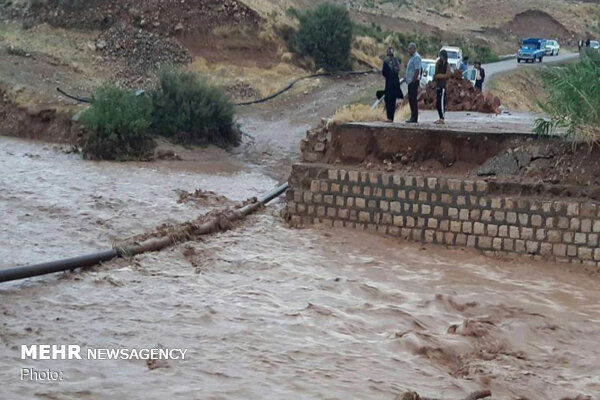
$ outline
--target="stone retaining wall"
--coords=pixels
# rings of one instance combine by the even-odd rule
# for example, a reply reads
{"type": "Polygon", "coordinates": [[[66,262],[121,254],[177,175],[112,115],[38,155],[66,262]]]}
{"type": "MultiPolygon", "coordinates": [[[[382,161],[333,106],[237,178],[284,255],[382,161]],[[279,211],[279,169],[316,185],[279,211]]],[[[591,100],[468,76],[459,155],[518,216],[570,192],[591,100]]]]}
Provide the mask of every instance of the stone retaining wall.
{"type": "Polygon", "coordinates": [[[598,201],[563,199],[502,194],[490,189],[490,184],[483,180],[468,180],[408,175],[400,173],[366,172],[319,164],[302,164],[294,166],[287,195],[287,217],[293,226],[316,224],[361,229],[392,235],[420,242],[476,248],[488,254],[503,255],[528,255],[534,258],[586,264],[600,267],[600,207],[598,201]]]}

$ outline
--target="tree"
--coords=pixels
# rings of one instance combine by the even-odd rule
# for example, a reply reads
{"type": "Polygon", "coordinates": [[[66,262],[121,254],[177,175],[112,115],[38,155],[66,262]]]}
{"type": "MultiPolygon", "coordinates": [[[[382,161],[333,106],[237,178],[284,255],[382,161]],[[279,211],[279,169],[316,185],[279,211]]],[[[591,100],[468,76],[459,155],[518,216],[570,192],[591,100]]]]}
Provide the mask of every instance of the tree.
{"type": "Polygon", "coordinates": [[[331,71],[347,69],[349,65],[349,59],[353,34],[353,25],[348,12],[344,7],[328,3],[324,3],[315,9],[295,13],[299,21],[299,28],[295,39],[301,55],[313,57],[317,68],[324,68],[331,71]]]}

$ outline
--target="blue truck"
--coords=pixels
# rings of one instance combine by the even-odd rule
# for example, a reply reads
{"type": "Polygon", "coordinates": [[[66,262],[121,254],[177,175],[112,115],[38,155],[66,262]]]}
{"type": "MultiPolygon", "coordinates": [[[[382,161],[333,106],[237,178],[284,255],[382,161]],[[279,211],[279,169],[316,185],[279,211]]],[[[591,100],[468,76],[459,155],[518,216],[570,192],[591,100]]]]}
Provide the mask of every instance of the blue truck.
{"type": "Polygon", "coordinates": [[[522,40],[522,43],[518,51],[517,56],[517,62],[520,63],[521,61],[532,62],[538,61],[542,62],[545,54],[546,48],[546,40],[538,38],[527,38],[522,40]]]}

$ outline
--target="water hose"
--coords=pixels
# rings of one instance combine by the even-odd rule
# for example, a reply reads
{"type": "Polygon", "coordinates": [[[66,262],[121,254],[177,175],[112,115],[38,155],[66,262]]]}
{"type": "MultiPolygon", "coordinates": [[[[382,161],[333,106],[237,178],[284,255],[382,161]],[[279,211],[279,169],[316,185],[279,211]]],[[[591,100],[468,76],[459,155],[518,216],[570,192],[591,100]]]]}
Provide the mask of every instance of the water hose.
{"type": "MultiPolygon", "coordinates": [[[[0,283],[12,281],[59,272],[91,267],[102,262],[106,262],[118,257],[127,258],[147,252],[159,251],[174,244],[179,241],[171,236],[155,238],[131,245],[119,247],[97,253],[61,260],[0,270],[0,283]]],[[[192,224],[188,229],[193,232],[194,236],[206,235],[214,232],[228,230],[231,226],[230,222],[240,220],[253,213],[284,193],[288,188],[287,182],[257,200],[241,208],[225,213],[209,214],[207,219],[203,223],[196,225],[192,224]]]]}

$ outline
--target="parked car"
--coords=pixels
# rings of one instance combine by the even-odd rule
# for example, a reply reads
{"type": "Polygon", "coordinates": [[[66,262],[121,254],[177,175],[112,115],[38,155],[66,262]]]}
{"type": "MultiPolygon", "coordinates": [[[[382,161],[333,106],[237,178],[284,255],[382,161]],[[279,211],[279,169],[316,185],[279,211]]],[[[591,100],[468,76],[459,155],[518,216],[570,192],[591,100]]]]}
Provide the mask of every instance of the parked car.
{"type": "Polygon", "coordinates": [[[441,50],[445,50],[448,54],[448,62],[451,68],[452,73],[459,68],[463,58],[463,54],[461,48],[454,46],[443,46],[441,50]]]}
{"type": "Polygon", "coordinates": [[[598,41],[590,41],[590,48],[597,50],[600,50],[600,42],[598,41]]]}
{"type": "Polygon", "coordinates": [[[463,73],[463,79],[470,81],[473,85],[474,87],[476,80],[476,76],[477,72],[475,68],[471,68],[469,69],[463,73]]]}
{"type": "Polygon", "coordinates": [[[420,87],[426,87],[428,83],[432,81],[435,73],[435,68],[436,60],[432,59],[422,59],[422,73],[420,81],[420,87]]]}
{"type": "Polygon", "coordinates": [[[546,44],[545,53],[547,55],[554,56],[559,54],[560,50],[560,44],[555,40],[548,40],[546,44]]]}
{"type": "Polygon", "coordinates": [[[522,43],[518,51],[517,56],[517,62],[520,63],[521,61],[532,62],[538,61],[542,63],[546,50],[546,40],[538,38],[528,38],[522,40],[522,43]]]}

